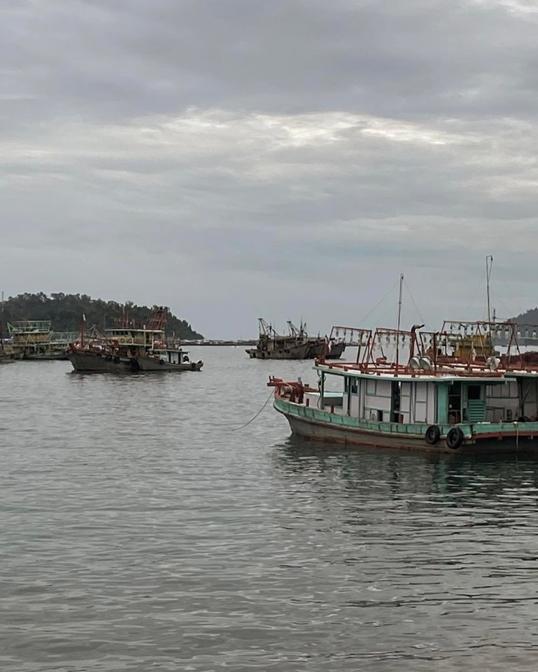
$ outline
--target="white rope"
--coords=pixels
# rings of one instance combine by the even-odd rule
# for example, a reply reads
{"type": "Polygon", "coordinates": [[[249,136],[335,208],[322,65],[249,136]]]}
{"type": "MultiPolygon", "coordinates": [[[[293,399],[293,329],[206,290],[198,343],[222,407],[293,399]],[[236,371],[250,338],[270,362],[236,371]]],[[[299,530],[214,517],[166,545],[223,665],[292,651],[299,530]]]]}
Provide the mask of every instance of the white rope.
{"type": "Polygon", "coordinates": [[[240,426],[230,430],[231,431],[238,431],[245,428],[249,425],[260,415],[267,405],[272,396],[273,396],[274,392],[272,389],[268,397],[265,401],[261,408],[258,411],[249,421],[244,424],[240,426]]]}

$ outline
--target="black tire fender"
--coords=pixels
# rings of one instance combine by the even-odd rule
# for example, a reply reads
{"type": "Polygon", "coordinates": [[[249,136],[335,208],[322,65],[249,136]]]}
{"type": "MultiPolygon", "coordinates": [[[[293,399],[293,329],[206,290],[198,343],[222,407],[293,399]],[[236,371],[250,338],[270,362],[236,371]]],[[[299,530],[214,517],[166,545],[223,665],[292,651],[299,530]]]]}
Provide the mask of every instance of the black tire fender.
{"type": "Polygon", "coordinates": [[[462,444],[464,440],[464,436],[463,432],[460,427],[452,427],[447,434],[446,438],[446,442],[447,446],[451,449],[455,449],[459,448],[462,444]]]}
{"type": "Polygon", "coordinates": [[[440,428],[436,425],[430,425],[427,429],[425,433],[425,441],[430,445],[434,445],[438,443],[441,437],[441,432],[440,428]]]}

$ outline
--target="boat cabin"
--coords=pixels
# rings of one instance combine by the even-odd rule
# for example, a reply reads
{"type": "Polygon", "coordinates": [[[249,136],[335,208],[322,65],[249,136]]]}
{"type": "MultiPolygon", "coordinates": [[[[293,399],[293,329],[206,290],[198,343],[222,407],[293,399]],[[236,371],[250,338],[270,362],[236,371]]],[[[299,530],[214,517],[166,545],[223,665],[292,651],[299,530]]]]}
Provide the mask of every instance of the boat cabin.
{"type": "Polygon", "coordinates": [[[190,360],[187,352],[182,350],[166,349],[156,349],[152,352],[162,360],[167,363],[176,365],[188,363],[190,360]]]}
{"type": "Polygon", "coordinates": [[[379,373],[354,370],[341,365],[330,365],[318,364],[319,391],[305,393],[305,404],[340,415],[344,415],[371,422],[385,422],[409,424],[432,424],[445,425],[452,424],[509,421],[521,417],[523,406],[527,411],[522,414],[535,418],[538,400],[538,379],[523,382],[505,378],[502,374],[466,377],[461,375],[428,375],[418,376],[410,374],[379,373]],[[521,397],[522,389],[526,391],[527,397],[521,397]],[[522,405],[521,398],[526,398],[527,402],[522,405]]]}
{"type": "Polygon", "coordinates": [[[153,349],[157,343],[165,342],[165,334],[163,330],[144,329],[117,327],[106,330],[106,334],[107,340],[116,343],[120,346],[127,346],[136,348],[153,349]]]}

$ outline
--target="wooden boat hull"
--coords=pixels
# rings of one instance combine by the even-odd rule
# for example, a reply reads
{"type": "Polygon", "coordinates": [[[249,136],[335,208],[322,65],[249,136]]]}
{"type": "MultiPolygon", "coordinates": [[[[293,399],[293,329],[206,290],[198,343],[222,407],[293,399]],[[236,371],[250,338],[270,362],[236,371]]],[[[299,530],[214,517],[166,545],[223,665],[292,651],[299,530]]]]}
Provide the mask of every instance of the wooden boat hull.
{"type": "Polygon", "coordinates": [[[60,352],[40,353],[25,353],[22,357],[23,360],[32,361],[64,361],[68,359],[68,354],[64,351],[60,352]]]}
{"type": "Polygon", "coordinates": [[[131,372],[180,371],[200,371],[203,365],[202,361],[194,362],[170,363],[155,357],[140,356],[135,358],[113,356],[102,353],[79,351],[69,353],[68,358],[71,362],[75,371],[82,372],[115,372],[126,373],[131,372]]]}
{"type": "Polygon", "coordinates": [[[264,349],[259,347],[246,349],[246,351],[250,358],[257,359],[284,360],[298,360],[323,358],[328,359],[339,359],[345,350],[345,343],[336,343],[332,344],[328,352],[325,339],[311,339],[307,342],[298,344],[272,347],[271,349],[264,349]]]}
{"type": "Polygon", "coordinates": [[[433,446],[425,440],[426,425],[401,425],[397,423],[367,422],[294,403],[276,396],[274,402],[275,409],[286,417],[289,423],[292,433],[305,439],[334,442],[348,446],[366,446],[382,448],[395,448],[409,450],[422,450],[452,454],[472,450],[498,452],[538,451],[538,422],[526,423],[501,423],[477,427],[471,424],[459,425],[464,435],[463,443],[457,448],[449,448],[446,443],[446,434],[453,425],[442,427],[441,439],[433,446]]]}
{"type": "Polygon", "coordinates": [[[296,360],[313,359],[318,356],[309,342],[285,347],[279,347],[268,350],[256,348],[247,349],[246,352],[249,354],[250,358],[258,359],[277,360],[296,360]]]}
{"type": "Polygon", "coordinates": [[[75,371],[80,372],[131,372],[136,369],[133,366],[133,360],[125,357],[115,357],[99,353],[79,351],[69,353],[68,357],[75,371]]]}

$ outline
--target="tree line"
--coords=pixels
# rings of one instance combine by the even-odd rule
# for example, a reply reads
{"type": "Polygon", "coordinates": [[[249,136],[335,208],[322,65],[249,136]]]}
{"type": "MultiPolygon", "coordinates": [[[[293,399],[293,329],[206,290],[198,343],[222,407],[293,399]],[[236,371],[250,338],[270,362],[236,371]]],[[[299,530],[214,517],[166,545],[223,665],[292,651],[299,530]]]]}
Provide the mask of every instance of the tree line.
{"type": "Polygon", "coordinates": [[[536,307],[526,311],[526,312],[519,315],[512,319],[519,324],[538,325],[538,307],[536,307]]]}
{"type": "MultiPolygon", "coordinates": [[[[84,294],[75,294],[53,293],[49,295],[41,293],[23,293],[7,299],[2,305],[2,331],[6,334],[6,323],[24,320],[51,320],[53,331],[78,331],[84,314],[87,327],[95,326],[101,329],[113,327],[126,320],[131,324],[144,325],[158,306],[144,306],[129,302],[124,304],[114,301],[96,299],[84,294]]],[[[202,335],[193,330],[188,322],[177,317],[167,309],[168,315],[166,330],[168,335],[190,340],[203,339],[202,335]]]]}

